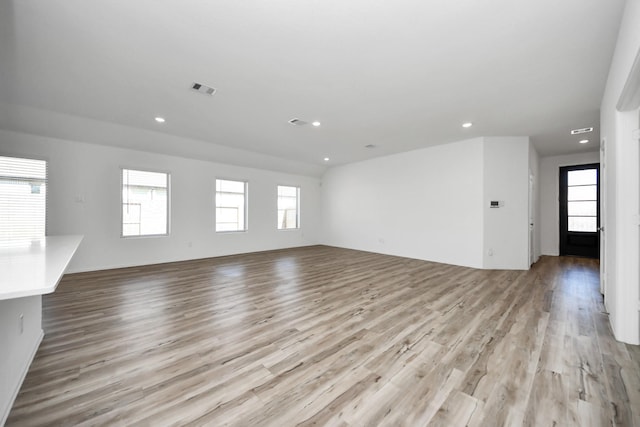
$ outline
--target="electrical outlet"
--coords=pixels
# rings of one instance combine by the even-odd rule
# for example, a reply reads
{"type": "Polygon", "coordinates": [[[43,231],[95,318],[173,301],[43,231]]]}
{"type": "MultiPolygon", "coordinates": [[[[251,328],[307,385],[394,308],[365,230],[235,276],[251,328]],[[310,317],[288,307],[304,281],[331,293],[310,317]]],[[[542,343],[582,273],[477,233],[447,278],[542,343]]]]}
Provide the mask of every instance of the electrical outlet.
{"type": "Polygon", "coordinates": [[[20,335],[22,335],[24,331],[24,315],[21,313],[19,316],[19,331],[20,335]]]}
{"type": "Polygon", "coordinates": [[[488,255],[491,256],[493,256],[494,253],[492,248],[491,247],[488,251],[488,255]]]}

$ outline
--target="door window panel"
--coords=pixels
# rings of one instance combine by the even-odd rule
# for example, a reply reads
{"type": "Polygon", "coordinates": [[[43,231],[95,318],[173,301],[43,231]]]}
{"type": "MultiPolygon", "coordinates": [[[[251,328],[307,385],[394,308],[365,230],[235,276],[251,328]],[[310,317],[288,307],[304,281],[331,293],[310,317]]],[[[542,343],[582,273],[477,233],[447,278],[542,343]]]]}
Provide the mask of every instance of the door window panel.
{"type": "Polygon", "coordinates": [[[568,186],[585,185],[597,185],[597,173],[596,169],[587,169],[585,170],[568,171],[568,186]]]}
{"type": "Polygon", "coordinates": [[[595,217],[597,214],[597,203],[594,201],[588,201],[584,202],[582,201],[578,202],[574,201],[568,201],[568,216],[591,216],[595,217]]]}
{"type": "Polygon", "coordinates": [[[568,230],[576,232],[595,232],[597,228],[597,222],[596,217],[586,217],[570,216],[568,219],[568,230]]]}
{"type": "Polygon", "coordinates": [[[568,171],[567,176],[567,200],[568,231],[579,232],[597,232],[597,169],[584,169],[580,170],[568,171]]]}
{"type": "Polygon", "coordinates": [[[586,186],[568,186],[568,201],[588,201],[593,200],[594,202],[597,198],[597,185],[590,185],[586,186]]]}

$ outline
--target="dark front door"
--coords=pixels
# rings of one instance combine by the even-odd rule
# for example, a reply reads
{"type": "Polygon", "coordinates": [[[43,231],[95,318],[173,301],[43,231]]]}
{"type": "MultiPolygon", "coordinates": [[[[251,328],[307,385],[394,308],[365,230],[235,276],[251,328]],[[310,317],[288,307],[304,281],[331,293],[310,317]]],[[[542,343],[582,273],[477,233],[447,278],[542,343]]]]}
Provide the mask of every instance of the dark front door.
{"type": "Polygon", "coordinates": [[[599,211],[599,163],[584,165],[561,167],[559,179],[560,185],[559,191],[560,201],[560,255],[572,255],[599,258],[599,247],[600,243],[599,228],[600,224],[599,211]]]}

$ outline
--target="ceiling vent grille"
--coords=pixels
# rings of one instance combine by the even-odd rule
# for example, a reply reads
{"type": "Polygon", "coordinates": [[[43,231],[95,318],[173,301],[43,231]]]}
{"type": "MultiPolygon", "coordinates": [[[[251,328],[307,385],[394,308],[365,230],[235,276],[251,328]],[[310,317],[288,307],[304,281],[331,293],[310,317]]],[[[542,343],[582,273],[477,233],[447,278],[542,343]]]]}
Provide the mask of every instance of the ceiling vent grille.
{"type": "Polygon", "coordinates": [[[194,82],[191,86],[191,89],[195,91],[204,95],[212,96],[216,91],[216,89],[199,83],[194,82]]]}
{"type": "Polygon", "coordinates": [[[579,134],[588,133],[593,131],[593,127],[586,127],[588,128],[584,128],[571,130],[571,135],[575,135],[579,134]]]}
{"type": "Polygon", "coordinates": [[[290,120],[289,119],[288,123],[298,126],[303,126],[307,124],[309,124],[305,121],[301,120],[297,118],[294,118],[290,120]]]}

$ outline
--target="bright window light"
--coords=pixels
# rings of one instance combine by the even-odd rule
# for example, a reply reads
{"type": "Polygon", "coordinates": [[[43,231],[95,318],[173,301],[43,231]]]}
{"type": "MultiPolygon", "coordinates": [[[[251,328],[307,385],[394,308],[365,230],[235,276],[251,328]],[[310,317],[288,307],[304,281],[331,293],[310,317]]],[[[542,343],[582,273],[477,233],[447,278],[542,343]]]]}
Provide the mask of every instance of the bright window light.
{"type": "Polygon", "coordinates": [[[239,181],[216,179],[216,232],[226,232],[247,231],[246,221],[247,191],[247,182],[243,181],[239,181]]]}
{"type": "Polygon", "coordinates": [[[277,187],[277,222],[277,229],[295,229],[299,228],[299,200],[300,188],[293,186],[278,186],[277,187]]]}
{"type": "Polygon", "coordinates": [[[37,239],[45,236],[46,220],[47,178],[47,162],[42,160],[8,157],[0,157],[0,241],[4,242],[37,239]]]}
{"type": "Polygon", "coordinates": [[[169,234],[169,183],[170,177],[167,173],[143,171],[128,169],[122,169],[122,230],[121,235],[125,237],[140,236],[156,236],[169,234]]]}

